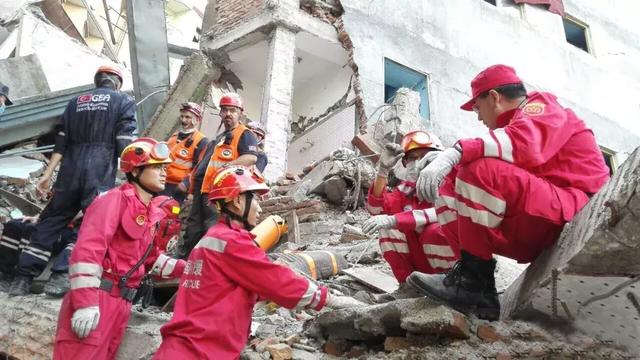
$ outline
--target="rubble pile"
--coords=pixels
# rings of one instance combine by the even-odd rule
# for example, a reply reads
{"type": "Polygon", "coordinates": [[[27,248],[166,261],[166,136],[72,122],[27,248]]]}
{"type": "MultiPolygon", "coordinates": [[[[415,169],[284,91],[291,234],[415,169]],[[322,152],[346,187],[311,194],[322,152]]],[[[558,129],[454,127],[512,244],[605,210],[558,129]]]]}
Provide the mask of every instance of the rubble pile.
{"type": "Polygon", "coordinates": [[[0,188],[3,193],[9,193],[15,195],[13,198],[18,197],[27,201],[21,200],[10,202],[9,198],[0,195],[0,230],[4,223],[12,219],[19,218],[25,215],[37,215],[34,213],[30,213],[29,209],[33,207],[29,202],[34,204],[38,207],[43,208],[46,204],[41,198],[37,196],[36,185],[38,178],[42,173],[46,166],[45,159],[42,154],[29,154],[25,156],[6,156],[12,152],[21,151],[31,148],[17,148],[4,152],[0,154],[0,188]]]}

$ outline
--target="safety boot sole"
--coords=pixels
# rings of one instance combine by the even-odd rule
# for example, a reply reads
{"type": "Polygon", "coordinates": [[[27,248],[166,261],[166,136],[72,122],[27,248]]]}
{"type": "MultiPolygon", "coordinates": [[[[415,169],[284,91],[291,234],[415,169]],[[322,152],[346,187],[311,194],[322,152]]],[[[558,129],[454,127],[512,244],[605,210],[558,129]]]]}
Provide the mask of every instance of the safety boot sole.
{"type": "Polygon", "coordinates": [[[407,279],[407,283],[411,285],[415,290],[436,302],[443,305],[449,306],[458,311],[466,315],[472,314],[480,319],[494,321],[498,320],[500,316],[500,309],[484,307],[480,307],[476,305],[462,304],[455,302],[451,302],[439,296],[433,292],[429,291],[430,285],[421,281],[419,277],[415,277],[409,276],[407,279]]]}

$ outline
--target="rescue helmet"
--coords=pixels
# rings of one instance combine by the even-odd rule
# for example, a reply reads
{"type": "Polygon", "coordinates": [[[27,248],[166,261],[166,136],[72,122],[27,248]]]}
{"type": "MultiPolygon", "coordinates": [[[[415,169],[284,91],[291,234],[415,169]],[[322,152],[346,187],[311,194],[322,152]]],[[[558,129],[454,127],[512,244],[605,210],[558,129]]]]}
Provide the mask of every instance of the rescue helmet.
{"type": "Polygon", "coordinates": [[[182,103],[180,107],[180,111],[186,111],[190,112],[196,116],[199,121],[202,117],[202,107],[198,104],[194,102],[184,102],[186,103],[182,103]]]}
{"type": "Polygon", "coordinates": [[[153,198],[151,202],[152,206],[161,209],[165,215],[156,225],[157,226],[154,239],[155,246],[162,251],[170,251],[176,246],[181,227],[181,224],[179,216],[180,212],[180,205],[178,201],[173,198],[168,196],[161,195],[153,198]]]}
{"type": "Polygon", "coordinates": [[[159,142],[152,138],[139,138],[124,148],[120,157],[120,170],[125,173],[129,173],[133,171],[134,168],[157,164],[168,164],[172,162],[169,146],[166,142],[159,142]]]}
{"type": "Polygon", "coordinates": [[[438,137],[432,133],[426,131],[418,130],[407,133],[402,139],[401,144],[402,148],[405,154],[412,150],[419,149],[444,150],[442,143],[438,137]]]}
{"type": "Polygon", "coordinates": [[[123,82],[123,74],[121,70],[113,66],[109,65],[103,65],[99,67],[94,75],[94,77],[99,74],[101,73],[105,73],[117,76],[119,78],[121,85],[123,82]]]}
{"type": "Polygon", "coordinates": [[[247,124],[247,128],[250,130],[259,137],[259,140],[265,138],[266,134],[266,132],[263,127],[262,124],[256,121],[251,121],[247,124]]]}
{"type": "Polygon", "coordinates": [[[265,194],[270,190],[261,174],[257,170],[243,166],[235,165],[223,168],[214,176],[212,186],[208,196],[210,201],[222,200],[227,203],[244,192],[252,192],[261,195],[265,194]]]}
{"type": "Polygon", "coordinates": [[[220,107],[225,106],[231,106],[236,107],[242,110],[244,110],[242,99],[239,94],[235,93],[225,93],[221,98],[219,104],[220,107]]]}

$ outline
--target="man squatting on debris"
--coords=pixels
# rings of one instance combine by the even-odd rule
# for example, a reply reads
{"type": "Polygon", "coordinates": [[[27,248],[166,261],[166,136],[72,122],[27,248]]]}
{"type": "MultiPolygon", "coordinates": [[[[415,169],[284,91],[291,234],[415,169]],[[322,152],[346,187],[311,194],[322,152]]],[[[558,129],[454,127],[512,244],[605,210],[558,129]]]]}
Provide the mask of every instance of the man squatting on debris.
{"type": "Polygon", "coordinates": [[[533,261],[541,252],[554,244],[563,228],[602,186],[609,179],[609,172],[591,130],[571,110],[561,106],[553,94],[542,92],[527,93],[523,84],[513,68],[503,65],[494,65],[480,72],[471,82],[472,98],[460,107],[464,110],[476,112],[489,131],[479,137],[459,140],[454,146],[442,152],[421,171],[417,184],[418,198],[436,204],[437,219],[452,247],[460,249],[461,258],[447,274],[434,275],[415,272],[409,276],[407,282],[420,292],[464,312],[471,312],[484,319],[497,320],[500,314],[500,305],[495,286],[495,261],[492,254],[498,254],[525,263],[533,261]]]}
{"type": "Polygon", "coordinates": [[[419,200],[416,195],[415,187],[420,165],[419,160],[426,161],[433,158],[440,151],[444,149],[441,142],[434,134],[423,131],[413,131],[404,136],[400,144],[390,143],[386,145],[378,163],[378,172],[374,183],[369,190],[366,208],[373,216],[363,223],[363,231],[371,236],[377,230],[380,234],[379,244],[384,258],[389,264],[394,275],[400,284],[399,290],[392,296],[403,296],[410,289],[406,284],[406,278],[414,271],[430,274],[446,271],[453,265],[459,256],[459,250],[450,246],[437,221],[435,209],[431,203],[419,200]],[[388,174],[401,159],[406,171],[405,179],[391,192],[386,191],[388,174]]]}
{"type": "Polygon", "coordinates": [[[180,282],[172,319],[161,330],[163,341],[153,359],[238,359],[249,337],[252,310],[258,299],[269,299],[287,308],[310,308],[319,310],[325,306],[337,309],[364,305],[351,297],[331,295],[326,288],[296,274],[288,268],[271,262],[254,241],[255,236],[248,231],[256,225],[261,210],[256,196],[267,193],[269,189],[258,172],[243,166],[229,166],[222,169],[212,178],[208,198],[215,203],[222,216],[217,223],[209,229],[192,250],[180,282]]]}

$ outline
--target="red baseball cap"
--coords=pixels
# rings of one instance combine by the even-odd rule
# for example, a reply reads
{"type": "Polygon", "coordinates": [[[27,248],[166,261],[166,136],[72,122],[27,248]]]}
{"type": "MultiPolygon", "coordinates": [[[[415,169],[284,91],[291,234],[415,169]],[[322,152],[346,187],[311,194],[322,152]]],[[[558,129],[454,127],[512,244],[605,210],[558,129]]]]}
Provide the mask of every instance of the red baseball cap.
{"type": "Polygon", "coordinates": [[[511,84],[518,84],[523,82],[517,75],[514,69],[506,65],[498,64],[489,67],[482,71],[471,81],[472,99],[465,103],[460,108],[467,111],[472,111],[475,99],[480,95],[485,92],[500,86],[511,84]]]}

